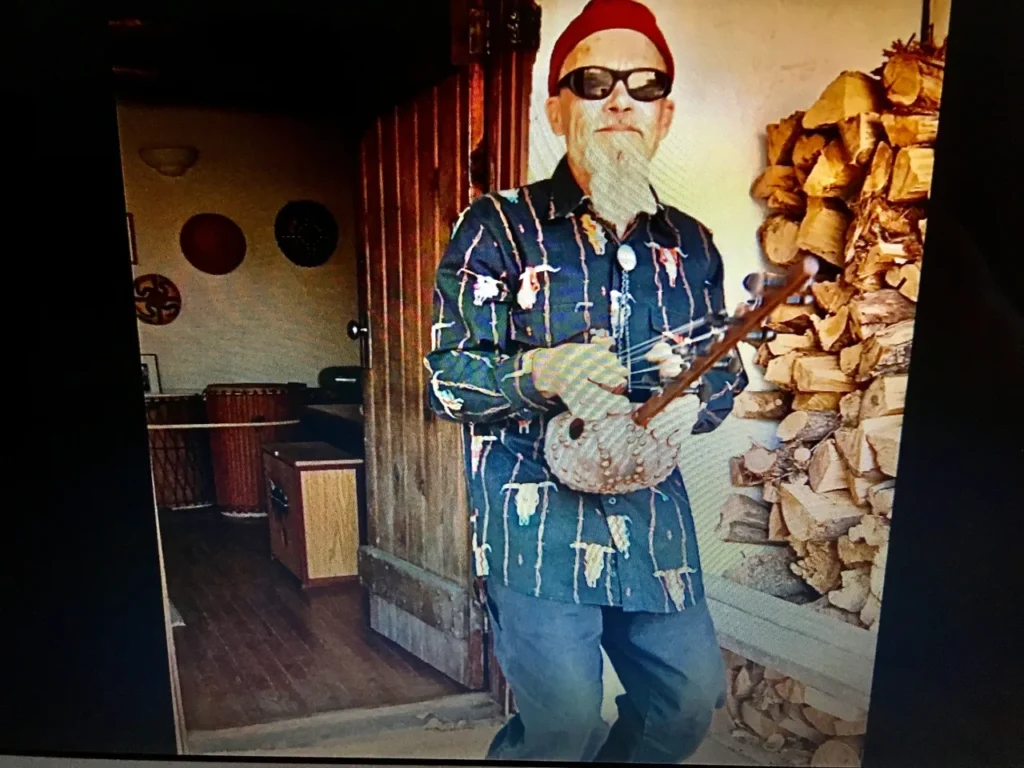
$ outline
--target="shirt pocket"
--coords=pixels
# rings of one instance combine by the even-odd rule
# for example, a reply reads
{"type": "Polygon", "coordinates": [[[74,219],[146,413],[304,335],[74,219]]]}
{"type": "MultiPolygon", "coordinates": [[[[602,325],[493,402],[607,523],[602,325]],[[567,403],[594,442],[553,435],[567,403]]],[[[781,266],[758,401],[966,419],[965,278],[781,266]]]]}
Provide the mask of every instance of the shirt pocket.
{"type": "Polygon", "coordinates": [[[587,341],[587,331],[594,327],[593,318],[588,318],[584,308],[578,304],[566,302],[553,302],[546,308],[542,297],[538,297],[537,305],[529,310],[513,309],[511,313],[511,327],[512,341],[531,347],[550,347],[569,342],[583,343],[587,341]]]}

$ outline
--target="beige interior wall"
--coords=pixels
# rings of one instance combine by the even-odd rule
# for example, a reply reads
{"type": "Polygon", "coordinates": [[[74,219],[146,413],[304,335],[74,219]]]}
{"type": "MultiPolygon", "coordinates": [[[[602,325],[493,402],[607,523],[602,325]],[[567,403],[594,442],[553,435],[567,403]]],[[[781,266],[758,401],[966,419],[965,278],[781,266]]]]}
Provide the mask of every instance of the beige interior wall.
{"type": "Polygon", "coordinates": [[[328,121],[209,109],[147,106],[122,102],[117,108],[127,209],[134,214],[139,261],[135,275],[155,272],[171,278],[182,292],[183,308],[179,318],[164,327],[139,324],[142,353],[157,354],[164,391],[199,390],[214,382],[303,382],[315,386],[318,372],[326,366],[359,364],[359,346],[345,335],[345,324],[357,316],[355,185],[354,150],[328,121]],[[322,203],[335,215],[340,231],[338,248],[324,266],[307,270],[294,265],[278,250],[273,229],[276,215],[285,202],[306,198],[322,203]],[[226,215],[241,227],[248,243],[244,262],[229,275],[213,276],[198,271],[184,259],[179,246],[180,229],[192,214],[210,212],[226,215]],[[138,150],[145,145],[192,145],[199,149],[198,163],[181,178],[160,176],[140,159],[138,150]]]}

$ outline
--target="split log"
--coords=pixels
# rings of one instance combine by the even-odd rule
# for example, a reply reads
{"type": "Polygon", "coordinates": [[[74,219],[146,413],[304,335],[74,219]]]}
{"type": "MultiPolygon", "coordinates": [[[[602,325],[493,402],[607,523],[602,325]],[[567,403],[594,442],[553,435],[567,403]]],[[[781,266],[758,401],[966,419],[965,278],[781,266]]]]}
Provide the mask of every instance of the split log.
{"type": "Polygon", "coordinates": [[[863,165],[869,161],[880,138],[881,132],[881,117],[876,113],[864,112],[839,122],[838,127],[846,155],[849,161],[859,166],[863,165]]]}
{"type": "Polygon", "coordinates": [[[776,456],[774,452],[759,444],[755,444],[742,455],[742,457],[745,469],[751,474],[763,479],[764,475],[776,464],[776,456]]]}
{"type": "Polygon", "coordinates": [[[818,542],[835,540],[859,522],[864,515],[864,511],[856,506],[846,491],[835,491],[819,494],[814,492],[809,486],[795,483],[782,483],[779,489],[781,509],[784,521],[792,536],[797,539],[810,542],[818,542]]]}
{"type": "Polygon", "coordinates": [[[729,496],[720,511],[720,520],[717,528],[717,532],[722,541],[737,543],[767,543],[767,535],[769,508],[746,495],[735,493],[729,496]]]}
{"type": "Polygon", "coordinates": [[[854,391],[844,395],[840,400],[839,405],[839,409],[842,425],[844,427],[856,427],[859,423],[861,406],[863,395],[862,391],[854,391]]]}
{"type": "Polygon", "coordinates": [[[799,187],[793,167],[782,165],[770,165],[762,171],[752,185],[750,191],[751,196],[760,200],[767,200],[775,190],[796,191],[799,187]]]}
{"type": "Polygon", "coordinates": [[[779,721],[778,725],[785,731],[814,744],[820,744],[825,741],[826,735],[822,734],[819,730],[809,723],[799,708],[791,706],[789,710],[787,710],[783,719],[779,721]]]}
{"type": "Polygon", "coordinates": [[[830,715],[834,718],[853,721],[866,718],[868,714],[864,710],[817,689],[806,685],[804,695],[807,705],[815,709],[830,715]]]}
{"type": "Polygon", "coordinates": [[[755,487],[761,484],[762,479],[746,470],[741,456],[730,458],[730,482],[735,487],[755,487]]]}
{"type": "Polygon", "coordinates": [[[865,475],[859,476],[850,471],[845,471],[846,487],[854,501],[858,506],[863,507],[869,506],[868,494],[872,486],[885,479],[885,475],[879,470],[873,470],[865,475]]]}
{"type": "Polygon", "coordinates": [[[775,214],[767,217],[758,229],[758,235],[762,250],[769,262],[782,266],[790,265],[800,257],[800,251],[796,244],[799,230],[799,223],[782,214],[775,214]]]}
{"type": "Polygon", "coordinates": [[[782,543],[786,543],[790,533],[784,522],[781,512],[781,505],[773,502],[769,516],[768,531],[768,540],[771,542],[782,543]]]}
{"type": "Polygon", "coordinates": [[[840,424],[840,418],[838,413],[829,411],[813,411],[805,410],[793,412],[780,422],[777,431],[777,438],[783,442],[798,441],[811,442],[820,440],[826,437],[836,430],[840,424]]]}
{"type": "Polygon", "coordinates": [[[796,332],[801,333],[811,328],[812,324],[810,316],[815,314],[814,307],[806,304],[791,304],[785,303],[779,305],[771,312],[766,320],[767,327],[778,332],[796,332]]]}
{"type": "Polygon", "coordinates": [[[861,761],[859,753],[852,747],[844,742],[836,740],[829,740],[819,746],[811,757],[810,767],[815,768],[826,766],[833,768],[859,768],[861,761]]]}
{"type": "Polygon", "coordinates": [[[877,623],[880,615],[880,609],[881,605],[879,599],[870,593],[860,614],[860,618],[861,622],[870,627],[877,623]]]}
{"type": "Polygon", "coordinates": [[[791,395],[785,392],[775,390],[771,391],[755,391],[745,390],[734,398],[733,410],[731,415],[738,418],[751,419],[777,420],[783,418],[788,411],[791,395]]]}
{"type": "Polygon", "coordinates": [[[893,373],[904,373],[908,370],[911,356],[914,322],[911,318],[876,332],[864,344],[856,378],[860,381],[866,381],[878,376],[893,373]]]}
{"type": "Polygon", "coordinates": [[[788,165],[792,159],[792,151],[797,139],[800,135],[800,126],[803,115],[803,111],[798,111],[777,123],[769,124],[766,128],[766,140],[767,160],[769,165],[788,165]]]}
{"type": "Polygon", "coordinates": [[[849,566],[858,565],[871,564],[877,551],[877,547],[873,547],[865,542],[853,542],[847,533],[837,540],[837,547],[839,558],[843,564],[849,566]]]}
{"type": "Polygon", "coordinates": [[[890,101],[894,104],[926,110],[937,110],[940,104],[943,79],[943,69],[935,64],[925,62],[916,56],[909,54],[898,54],[891,57],[882,70],[882,84],[890,101]]]}
{"type": "Polygon", "coordinates": [[[816,133],[802,134],[796,141],[792,153],[792,162],[796,168],[809,172],[814,166],[819,156],[824,149],[828,142],[824,135],[816,133]]]}
{"type": "Polygon", "coordinates": [[[855,289],[851,286],[832,281],[823,281],[812,284],[811,290],[817,304],[826,312],[834,314],[844,307],[855,294],[855,289]]]}
{"type": "Polygon", "coordinates": [[[875,515],[865,515],[859,523],[848,531],[849,540],[854,543],[863,542],[869,546],[879,548],[888,541],[890,528],[890,524],[882,517],[875,515]]]}
{"type": "Polygon", "coordinates": [[[922,212],[921,206],[892,206],[880,200],[875,201],[873,214],[878,224],[884,232],[892,238],[906,237],[914,234],[916,223],[922,212]]]}
{"type": "Polygon", "coordinates": [[[766,200],[767,208],[772,212],[781,215],[791,216],[795,218],[801,217],[806,212],[806,197],[798,191],[775,189],[766,200]]]}
{"type": "Polygon", "coordinates": [[[827,352],[832,352],[845,337],[849,316],[849,309],[844,306],[839,309],[837,313],[820,320],[812,319],[821,349],[827,352]]]}
{"type": "Polygon", "coordinates": [[[793,398],[792,405],[793,410],[816,411],[838,411],[840,401],[843,396],[841,393],[827,392],[817,392],[815,393],[796,393],[793,398]]]}
{"type": "Polygon", "coordinates": [[[753,362],[756,365],[765,369],[772,358],[771,353],[766,343],[762,343],[757,346],[753,362]]]}
{"type": "Polygon", "coordinates": [[[875,379],[863,394],[860,410],[860,419],[863,420],[903,413],[905,404],[908,377],[905,373],[887,376],[882,376],[875,379]]]}
{"type": "Polygon", "coordinates": [[[896,477],[903,418],[902,414],[898,414],[862,420],[859,427],[874,452],[879,469],[890,477],[896,477]]]}
{"type": "Polygon", "coordinates": [[[794,361],[792,372],[794,385],[801,392],[849,392],[856,388],[854,380],[842,372],[838,363],[838,357],[834,355],[801,356],[794,361]]]}
{"type": "Polygon", "coordinates": [[[819,594],[824,595],[841,585],[841,563],[838,557],[835,541],[828,542],[805,542],[807,555],[791,566],[794,573],[802,578],[819,594]]]}
{"type": "Polygon", "coordinates": [[[862,170],[860,166],[848,162],[842,143],[835,139],[827,145],[818,157],[803,186],[804,193],[811,198],[845,198],[862,177],[862,170]]]}
{"type": "Polygon", "coordinates": [[[886,327],[914,317],[916,309],[914,303],[909,301],[895,290],[887,288],[865,294],[850,303],[850,322],[853,333],[861,340],[869,339],[875,332],[886,327]]]}
{"type": "Polygon", "coordinates": [[[902,148],[906,147],[932,144],[937,137],[939,121],[936,115],[896,115],[886,113],[881,119],[889,143],[893,146],[902,148]]]}
{"type": "Polygon", "coordinates": [[[894,155],[892,148],[888,143],[883,141],[878,143],[872,158],[871,164],[861,190],[862,199],[868,197],[885,194],[888,189],[893,167],[894,155]]]}
{"type": "Polygon", "coordinates": [[[862,343],[858,343],[845,348],[840,351],[839,359],[839,363],[841,371],[849,376],[854,375],[858,367],[863,347],[862,343]]]}
{"type": "Polygon", "coordinates": [[[800,225],[797,238],[797,247],[810,252],[836,266],[844,266],[845,234],[850,221],[850,214],[841,202],[819,197],[808,198],[806,213],[800,225]]]}
{"type": "Polygon", "coordinates": [[[891,519],[895,490],[895,480],[889,479],[876,484],[869,489],[868,494],[868,502],[872,510],[873,514],[886,517],[891,519]]]}
{"type": "Polygon", "coordinates": [[[836,124],[841,121],[864,112],[880,112],[884,103],[884,98],[879,82],[864,73],[853,71],[844,71],[826,87],[819,98],[804,114],[801,121],[805,131],[836,124]]]}
{"type": "Polygon", "coordinates": [[[748,701],[743,701],[740,705],[741,718],[746,725],[759,736],[765,740],[774,735],[782,733],[779,726],[770,719],[760,712],[748,701]]]}
{"type": "Polygon", "coordinates": [[[859,614],[865,604],[870,593],[870,578],[868,573],[863,570],[852,569],[841,571],[842,585],[840,589],[834,590],[827,595],[831,604],[846,611],[859,614]]]}
{"type": "MultiPolygon", "coordinates": [[[[762,487],[762,495],[765,502],[773,505],[773,509],[778,503],[778,483],[773,480],[764,483],[762,487]]],[[[771,530],[771,517],[769,520],[769,530],[771,530]]]]}
{"type": "Polygon", "coordinates": [[[846,472],[833,439],[827,439],[818,444],[812,452],[812,456],[808,470],[809,487],[816,493],[822,493],[846,488],[846,472]]]}
{"type": "Polygon", "coordinates": [[[905,247],[902,243],[890,243],[880,239],[869,249],[866,255],[857,268],[857,274],[859,278],[865,278],[885,272],[895,265],[905,263],[908,259],[905,247]]]}
{"type": "Polygon", "coordinates": [[[844,427],[837,429],[834,435],[836,446],[848,469],[858,476],[864,476],[878,468],[874,452],[867,440],[860,426],[856,428],[844,427]]]}
{"type": "Polygon", "coordinates": [[[775,688],[777,694],[786,701],[798,705],[803,704],[804,700],[803,696],[804,690],[804,685],[793,678],[787,678],[776,685],[775,688]]]}
{"type": "Polygon", "coordinates": [[[898,268],[892,268],[886,275],[886,282],[898,290],[901,295],[914,302],[918,299],[920,280],[920,266],[916,264],[906,264],[898,268]]]}
{"type": "Polygon", "coordinates": [[[779,598],[790,598],[808,593],[808,586],[799,576],[793,573],[791,567],[796,561],[794,553],[784,546],[765,547],[766,552],[759,552],[744,558],[740,564],[724,573],[724,577],[731,581],[779,598]]]}
{"type": "Polygon", "coordinates": [[[884,574],[887,559],[888,541],[881,545],[875,556],[870,573],[870,591],[881,601],[883,598],[884,574]]]}
{"type": "Polygon", "coordinates": [[[798,557],[805,558],[809,556],[810,546],[811,542],[804,542],[794,538],[790,538],[789,544],[798,557]]]}
{"type": "Polygon", "coordinates": [[[763,673],[760,667],[748,661],[739,671],[735,682],[734,695],[739,699],[744,699],[750,697],[753,693],[756,686],[760,683],[763,678],[763,673]]]}
{"type": "Polygon", "coordinates": [[[815,348],[815,340],[813,334],[808,331],[803,334],[789,334],[783,333],[779,334],[771,341],[767,342],[770,352],[776,356],[782,356],[793,350],[811,350],[815,348]]]}
{"type": "Polygon", "coordinates": [[[826,736],[835,736],[834,723],[837,718],[816,708],[809,705],[805,705],[802,711],[803,716],[817,731],[826,736]]]}
{"type": "Polygon", "coordinates": [[[770,360],[764,375],[765,380],[784,389],[792,389],[794,385],[794,364],[805,354],[800,351],[794,351],[770,360]]]}
{"type": "Polygon", "coordinates": [[[893,162],[892,179],[887,197],[890,202],[904,203],[920,201],[929,197],[934,161],[934,150],[929,147],[910,147],[901,149],[893,162]]]}

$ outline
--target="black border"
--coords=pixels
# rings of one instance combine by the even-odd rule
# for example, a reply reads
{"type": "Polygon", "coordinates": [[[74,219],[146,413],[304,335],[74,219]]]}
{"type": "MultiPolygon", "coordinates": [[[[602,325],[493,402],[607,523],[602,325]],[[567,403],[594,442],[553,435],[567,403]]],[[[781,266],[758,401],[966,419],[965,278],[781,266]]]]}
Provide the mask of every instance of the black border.
{"type": "MultiPolygon", "coordinates": [[[[17,563],[20,577],[7,582],[0,689],[0,750],[20,754],[162,757],[175,749],[142,395],[139,391],[131,269],[125,259],[102,256],[128,250],[114,103],[104,65],[104,14],[89,4],[40,3],[18,4],[12,13],[36,12],[25,36],[14,20],[17,69],[30,81],[5,92],[6,106],[36,123],[28,176],[5,185],[22,196],[59,201],[58,205],[35,207],[51,217],[35,226],[58,241],[42,275],[30,271],[13,293],[37,298],[9,322],[21,355],[7,368],[27,380],[30,427],[9,432],[16,468],[7,479],[3,559],[17,563]],[[54,376],[46,356],[60,338],[69,375],[54,376]]],[[[1009,247],[1008,223],[1020,214],[1011,204],[1019,182],[1007,166],[1019,153],[1009,112],[1021,80],[1011,81],[1010,45],[998,33],[1012,22],[997,16],[1000,0],[953,2],[949,56],[907,412],[864,765],[976,766],[1021,764],[1021,659],[1006,630],[1020,627],[1019,555],[997,551],[1018,538],[1020,450],[1011,433],[1019,423],[1022,334],[1015,267],[1020,246],[1009,247]]],[[[372,39],[369,55],[380,56],[379,41],[372,39]]]]}

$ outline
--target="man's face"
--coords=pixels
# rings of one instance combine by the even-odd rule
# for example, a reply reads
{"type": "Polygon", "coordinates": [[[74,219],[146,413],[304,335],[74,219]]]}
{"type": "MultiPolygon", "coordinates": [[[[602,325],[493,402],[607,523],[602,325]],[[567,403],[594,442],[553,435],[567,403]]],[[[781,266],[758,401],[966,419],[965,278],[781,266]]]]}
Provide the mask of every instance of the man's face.
{"type": "MultiPolygon", "coordinates": [[[[546,109],[551,126],[556,135],[565,137],[568,157],[575,166],[586,168],[598,157],[623,160],[630,154],[649,162],[670,127],[674,108],[673,102],[667,98],[652,102],[637,101],[629,95],[625,83],[620,81],[608,97],[602,100],[589,100],[579,97],[566,87],[546,101],[546,109]]],[[[559,78],[576,69],[588,66],[601,66],[616,70],[651,68],[666,71],[665,62],[654,44],[645,36],[633,30],[616,29],[599,32],[588,37],[576,46],[566,59],[559,74],[559,78]]]]}

